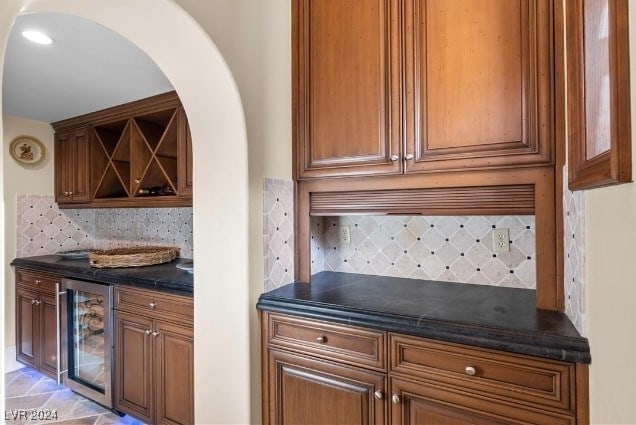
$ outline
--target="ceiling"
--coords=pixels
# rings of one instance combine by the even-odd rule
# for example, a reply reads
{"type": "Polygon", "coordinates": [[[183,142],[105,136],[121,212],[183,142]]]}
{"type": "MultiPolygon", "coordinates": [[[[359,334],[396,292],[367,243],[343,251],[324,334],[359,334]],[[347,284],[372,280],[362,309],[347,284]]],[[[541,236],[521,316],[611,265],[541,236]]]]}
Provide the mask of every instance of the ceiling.
{"type": "Polygon", "coordinates": [[[35,13],[18,16],[9,38],[4,65],[2,92],[3,113],[50,123],[75,116],[172,90],[172,86],[154,62],[142,51],[122,36],[92,21],[73,16],[54,13],[35,13]],[[37,29],[44,32],[55,41],[49,46],[35,44],[21,35],[26,29],[37,29]]]}

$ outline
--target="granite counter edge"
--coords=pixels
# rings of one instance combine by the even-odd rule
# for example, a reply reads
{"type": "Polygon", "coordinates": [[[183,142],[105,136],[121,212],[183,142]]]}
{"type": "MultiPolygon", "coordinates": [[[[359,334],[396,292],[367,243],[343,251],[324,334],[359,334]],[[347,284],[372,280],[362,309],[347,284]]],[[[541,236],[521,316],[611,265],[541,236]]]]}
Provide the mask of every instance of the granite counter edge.
{"type": "Polygon", "coordinates": [[[121,275],[113,275],[102,269],[78,269],[70,267],[44,263],[16,258],[9,265],[23,269],[63,275],[66,278],[87,280],[105,284],[110,284],[121,285],[156,290],[162,292],[191,297],[193,296],[193,285],[160,280],[161,279],[146,279],[121,275]]]}
{"type": "Polygon", "coordinates": [[[261,297],[256,306],[258,310],[293,315],[342,324],[376,329],[444,341],[509,352],[578,363],[590,364],[591,360],[589,344],[586,338],[580,337],[576,338],[542,333],[513,330],[505,330],[481,326],[403,316],[352,309],[344,306],[322,305],[311,303],[261,297]]]}

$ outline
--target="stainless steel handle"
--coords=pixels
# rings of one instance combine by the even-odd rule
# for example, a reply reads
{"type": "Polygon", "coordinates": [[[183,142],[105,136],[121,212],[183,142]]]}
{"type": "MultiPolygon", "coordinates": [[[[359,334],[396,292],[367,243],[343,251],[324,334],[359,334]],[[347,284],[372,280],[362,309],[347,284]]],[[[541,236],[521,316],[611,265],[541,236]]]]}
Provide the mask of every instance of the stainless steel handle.
{"type": "Polygon", "coordinates": [[[391,399],[394,404],[399,404],[401,401],[401,399],[399,395],[397,394],[393,394],[391,399]]]}
{"type": "Polygon", "coordinates": [[[322,335],[316,338],[316,340],[317,342],[322,344],[326,343],[327,339],[324,335],[322,335]]]}
{"type": "Polygon", "coordinates": [[[392,162],[395,162],[399,160],[399,156],[397,155],[392,155],[390,158],[392,162]]]}
{"type": "Polygon", "coordinates": [[[156,337],[161,333],[157,331],[153,331],[152,333],[151,331],[151,335],[154,337],[156,337]]]}
{"type": "Polygon", "coordinates": [[[466,366],[465,368],[465,372],[467,375],[474,376],[476,373],[476,369],[472,366],[466,366]]]}
{"type": "Polygon", "coordinates": [[[60,296],[66,294],[66,291],[60,293],[60,283],[55,281],[55,286],[56,300],[55,304],[56,320],[56,375],[57,385],[61,385],[61,375],[67,371],[61,371],[61,319],[60,296]]]}
{"type": "Polygon", "coordinates": [[[376,400],[382,400],[384,396],[383,392],[382,390],[378,390],[374,392],[374,396],[376,400]]]}
{"type": "Polygon", "coordinates": [[[147,335],[150,335],[152,331],[149,329],[148,329],[143,332],[147,335]]]}
{"type": "Polygon", "coordinates": [[[150,303],[149,304],[150,308],[154,309],[157,305],[157,303],[156,302],[152,302],[150,303]]]}
{"type": "Polygon", "coordinates": [[[410,160],[414,159],[414,155],[409,153],[410,154],[406,154],[405,157],[406,160],[410,160]]]}

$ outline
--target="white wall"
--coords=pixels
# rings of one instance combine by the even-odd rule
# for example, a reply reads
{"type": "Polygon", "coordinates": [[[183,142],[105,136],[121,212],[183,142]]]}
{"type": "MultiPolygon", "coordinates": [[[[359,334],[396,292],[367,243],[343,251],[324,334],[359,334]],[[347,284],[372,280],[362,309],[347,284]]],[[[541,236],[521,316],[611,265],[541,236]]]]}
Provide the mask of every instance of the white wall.
{"type": "Polygon", "coordinates": [[[3,118],[3,149],[5,153],[3,157],[4,191],[5,219],[4,226],[5,236],[4,240],[5,254],[4,264],[5,270],[4,276],[5,288],[4,294],[5,340],[4,347],[9,347],[15,345],[15,323],[14,318],[15,310],[14,271],[9,265],[16,253],[16,198],[17,194],[53,195],[53,131],[50,124],[6,115],[3,118]],[[7,154],[10,143],[16,136],[25,135],[35,137],[45,145],[45,157],[43,161],[33,166],[20,164],[7,154]]]}
{"type": "MultiPolygon", "coordinates": [[[[195,292],[195,423],[249,423],[253,381],[259,374],[250,370],[249,320],[253,307],[249,289],[248,224],[247,140],[244,115],[238,91],[231,73],[215,45],[206,33],[171,0],[82,0],[4,0],[0,5],[0,40],[6,42],[11,22],[19,9],[22,13],[46,11],[74,14],[104,25],[134,42],[154,60],[178,92],[188,116],[193,139],[194,177],[195,182],[193,208],[194,212],[195,292]],[[214,197],[207,196],[212,190],[214,197]]],[[[205,13],[215,13],[216,2],[211,2],[205,13]]],[[[3,54],[0,58],[0,69],[4,58],[3,54]]]]}
{"type": "MultiPolygon", "coordinates": [[[[636,416],[636,329],[636,184],[632,183],[613,187],[586,191],[586,273],[587,325],[592,354],[592,363],[590,371],[591,423],[596,424],[636,424],[636,416]]],[[[636,177],[636,7],[630,7],[630,47],[631,69],[632,154],[633,176],[636,177]]]]}

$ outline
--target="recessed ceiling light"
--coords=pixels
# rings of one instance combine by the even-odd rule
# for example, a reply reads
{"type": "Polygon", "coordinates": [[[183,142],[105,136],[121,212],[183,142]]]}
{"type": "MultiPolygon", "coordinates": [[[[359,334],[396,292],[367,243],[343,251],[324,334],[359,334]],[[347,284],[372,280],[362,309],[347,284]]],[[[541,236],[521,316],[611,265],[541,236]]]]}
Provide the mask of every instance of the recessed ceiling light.
{"type": "Polygon", "coordinates": [[[42,32],[34,30],[27,30],[22,33],[23,36],[29,40],[38,44],[49,45],[53,43],[53,40],[48,36],[42,32]]]}

